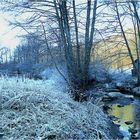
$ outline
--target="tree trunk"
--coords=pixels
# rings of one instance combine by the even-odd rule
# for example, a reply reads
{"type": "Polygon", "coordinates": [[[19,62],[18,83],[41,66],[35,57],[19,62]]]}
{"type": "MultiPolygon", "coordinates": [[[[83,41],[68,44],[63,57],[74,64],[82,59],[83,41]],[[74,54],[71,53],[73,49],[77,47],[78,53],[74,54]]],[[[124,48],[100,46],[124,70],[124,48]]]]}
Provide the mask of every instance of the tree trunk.
{"type": "Polygon", "coordinates": [[[73,45],[71,37],[71,33],[70,28],[68,11],[67,6],[67,1],[61,0],[57,4],[56,0],[54,0],[54,2],[56,14],[57,19],[61,35],[62,41],[65,51],[65,55],[67,66],[68,78],[70,85],[72,88],[74,95],[74,99],[78,101],[81,96],[81,94],[79,93],[83,92],[88,84],[89,74],[88,74],[89,69],[90,57],[91,48],[93,44],[93,38],[95,22],[96,12],[97,0],[94,1],[93,13],[92,17],[92,21],[91,25],[90,23],[91,4],[91,0],[88,0],[87,3],[87,17],[86,21],[85,38],[85,50],[84,61],[83,63],[81,58],[80,60],[80,50],[79,39],[77,19],[76,11],[75,0],[73,0],[73,8],[74,24],[76,43],[76,57],[74,57],[73,51],[73,45]],[[80,64],[84,64],[83,66],[80,64]]]}

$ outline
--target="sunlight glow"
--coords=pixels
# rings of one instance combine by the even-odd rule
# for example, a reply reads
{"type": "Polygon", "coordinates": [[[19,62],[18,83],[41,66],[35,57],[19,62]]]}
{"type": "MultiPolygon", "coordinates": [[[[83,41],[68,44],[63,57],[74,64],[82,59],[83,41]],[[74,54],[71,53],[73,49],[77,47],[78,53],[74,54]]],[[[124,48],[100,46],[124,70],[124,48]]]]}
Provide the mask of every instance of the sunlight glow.
{"type": "Polygon", "coordinates": [[[6,13],[0,13],[0,48],[3,47],[7,47],[12,49],[16,47],[19,43],[20,41],[18,37],[17,39],[18,32],[19,34],[19,29],[13,29],[13,31],[9,25],[8,21],[6,20],[10,20],[12,17],[6,13]]]}

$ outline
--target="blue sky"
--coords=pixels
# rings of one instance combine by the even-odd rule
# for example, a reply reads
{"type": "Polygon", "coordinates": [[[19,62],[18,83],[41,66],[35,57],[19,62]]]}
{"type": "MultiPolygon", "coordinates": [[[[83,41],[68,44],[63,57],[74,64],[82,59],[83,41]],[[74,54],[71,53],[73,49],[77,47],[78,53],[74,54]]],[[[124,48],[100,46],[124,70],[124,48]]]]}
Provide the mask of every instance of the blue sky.
{"type": "MultiPolygon", "coordinates": [[[[14,16],[9,15],[8,13],[4,13],[0,12],[0,47],[7,47],[11,48],[11,49],[16,47],[21,42],[20,38],[17,37],[17,36],[22,34],[24,32],[20,31],[22,30],[18,28],[11,30],[12,27],[10,26],[9,25],[8,21],[14,20],[14,16]]],[[[128,20],[126,20],[127,22],[128,23],[124,25],[127,27],[128,29],[128,27],[132,27],[131,22],[128,22],[128,20]]],[[[82,2],[86,0],[80,0],[77,2],[82,2]]],[[[25,13],[24,16],[24,17],[21,18],[25,18],[27,16],[28,18],[28,15],[25,16],[25,13]]],[[[107,12],[109,12],[108,10],[107,12]]],[[[100,25],[99,26],[100,28],[100,25]]]]}

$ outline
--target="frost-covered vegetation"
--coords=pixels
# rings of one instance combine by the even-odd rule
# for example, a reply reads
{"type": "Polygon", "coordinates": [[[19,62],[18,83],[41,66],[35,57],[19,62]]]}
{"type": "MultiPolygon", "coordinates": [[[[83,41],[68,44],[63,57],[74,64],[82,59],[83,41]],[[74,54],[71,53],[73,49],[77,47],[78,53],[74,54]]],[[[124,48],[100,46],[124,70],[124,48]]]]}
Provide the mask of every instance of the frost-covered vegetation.
{"type": "Polygon", "coordinates": [[[66,86],[58,84],[54,81],[50,79],[45,81],[40,80],[36,81],[27,79],[15,78],[8,78],[4,77],[0,79],[0,106],[1,104],[0,111],[0,132],[3,134],[2,139],[5,140],[33,140],[31,139],[37,140],[55,139],[69,139],[67,138],[76,139],[95,139],[99,138],[110,139],[111,137],[110,126],[108,125],[108,121],[107,117],[100,108],[93,104],[89,101],[85,103],[81,103],[73,101],[70,97],[68,93],[64,92],[66,86]]]}
{"type": "MultiPolygon", "coordinates": [[[[4,15],[4,24],[9,26],[5,33],[0,34],[2,37],[0,51],[0,139],[7,140],[35,140],[58,139],[90,139],[88,140],[99,139],[108,140],[116,137],[125,139],[125,135],[120,135],[118,131],[124,125],[119,124],[121,117],[110,115],[108,111],[112,109],[112,104],[117,102],[117,107],[122,108],[129,103],[133,103],[135,96],[140,96],[140,53],[139,49],[140,45],[140,1],[136,0],[126,1],[122,2],[118,0],[111,1],[99,0],[49,0],[45,1],[39,0],[30,0],[26,2],[6,1],[0,5],[0,10],[4,15]],[[14,34],[18,37],[22,38],[17,45],[12,44],[12,40],[6,40],[5,34],[9,34],[14,40],[14,34]],[[6,42],[10,42],[14,49],[9,49],[3,45],[2,40],[6,42]],[[12,29],[19,33],[10,33],[12,29]],[[5,12],[10,18],[5,19],[5,12]],[[127,69],[133,73],[123,72],[127,69]],[[113,124],[117,120],[116,126],[113,124]],[[111,134],[115,131],[116,135],[111,134]],[[130,96],[124,95],[125,94],[130,94],[130,96]]],[[[136,134],[138,130],[131,130],[131,139],[139,139],[136,134]]],[[[122,123],[133,124],[133,120],[122,123]]]]}

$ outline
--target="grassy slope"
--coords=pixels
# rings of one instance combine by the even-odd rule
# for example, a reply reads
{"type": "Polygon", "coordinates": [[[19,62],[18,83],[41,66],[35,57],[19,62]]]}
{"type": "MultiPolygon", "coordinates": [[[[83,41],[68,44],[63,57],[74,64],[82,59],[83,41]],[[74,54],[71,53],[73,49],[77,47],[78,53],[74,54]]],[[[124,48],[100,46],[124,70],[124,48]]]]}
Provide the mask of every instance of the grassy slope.
{"type": "Polygon", "coordinates": [[[4,133],[3,140],[45,140],[48,138],[52,138],[54,137],[58,139],[74,139],[78,137],[83,137],[86,139],[97,139],[101,134],[103,139],[110,139],[109,133],[109,127],[107,123],[107,118],[99,107],[89,102],[87,103],[81,103],[75,102],[71,99],[67,93],[62,91],[63,85],[59,85],[54,82],[49,80],[45,81],[40,81],[28,80],[26,79],[23,83],[21,79],[13,78],[0,78],[0,106],[1,104],[0,111],[0,133],[2,132],[4,133]]]}

